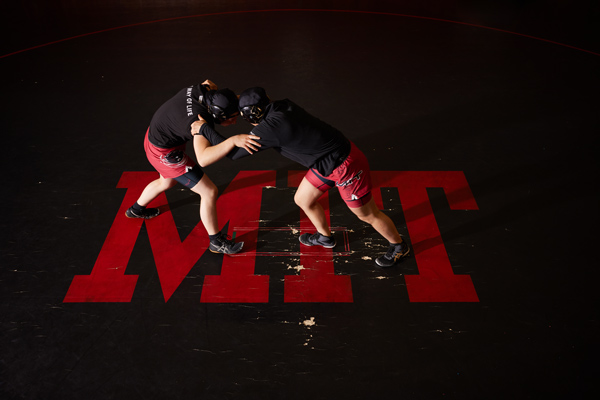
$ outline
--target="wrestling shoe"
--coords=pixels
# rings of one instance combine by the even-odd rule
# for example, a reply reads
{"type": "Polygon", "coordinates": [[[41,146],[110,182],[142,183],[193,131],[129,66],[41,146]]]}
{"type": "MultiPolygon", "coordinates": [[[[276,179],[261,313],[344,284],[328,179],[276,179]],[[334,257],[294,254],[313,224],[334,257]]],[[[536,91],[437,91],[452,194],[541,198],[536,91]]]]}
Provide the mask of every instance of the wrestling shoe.
{"type": "Polygon", "coordinates": [[[331,248],[335,247],[336,243],[334,236],[328,237],[323,235],[318,232],[312,235],[308,233],[303,234],[299,237],[299,241],[303,244],[307,246],[322,246],[326,248],[331,248]]]}
{"type": "Polygon", "coordinates": [[[390,267],[405,257],[410,253],[410,246],[404,241],[399,244],[390,244],[389,248],[386,254],[377,258],[376,263],[381,267],[390,267]]]}
{"type": "Polygon", "coordinates": [[[215,239],[210,241],[209,250],[214,253],[231,254],[238,253],[242,249],[244,242],[235,243],[231,238],[231,237],[221,233],[221,235],[215,239]]]}
{"type": "Polygon", "coordinates": [[[126,217],[131,218],[135,218],[150,219],[160,214],[160,210],[157,208],[148,208],[141,210],[135,210],[131,206],[125,213],[126,217]]]}

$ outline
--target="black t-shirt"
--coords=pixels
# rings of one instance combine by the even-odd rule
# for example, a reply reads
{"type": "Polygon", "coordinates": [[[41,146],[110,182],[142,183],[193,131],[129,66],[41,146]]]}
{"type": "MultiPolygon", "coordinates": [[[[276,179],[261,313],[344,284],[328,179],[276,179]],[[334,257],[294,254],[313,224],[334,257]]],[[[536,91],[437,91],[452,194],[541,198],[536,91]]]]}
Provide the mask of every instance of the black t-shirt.
{"type": "MultiPolygon", "coordinates": [[[[272,148],[284,156],[308,168],[315,168],[321,175],[328,176],[349,154],[351,145],[348,139],[338,130],[310,114],[290,100],[286,99],[273,102],[266,107],[265,115],[259,124],[253,128],[251,133],[261,138],[257,141],[261,144],[260,151],[272,148]]],[[[237,159],[250,154],[244,148],[236,148],[227,156],[233,159],[237,159]]],[[[212,144],[217,144],[215,139],[205,135],[212,144]]],[[[202,133],[210,131],[210,129],[205,129],[202,133]]]]}
{"type": "Polygon", "coordinates": [[[163,104],[155,113],[151,121],[149,128],[149,141],[154,145],[161,148],[173,148],[184,144],[192,138],[190,125],[197,120],[199,113],[206,122],[214,129],[214,119],[200,99],[207,90],[200,85],[193,85],[181,90],[173,97],[163,104]]]}

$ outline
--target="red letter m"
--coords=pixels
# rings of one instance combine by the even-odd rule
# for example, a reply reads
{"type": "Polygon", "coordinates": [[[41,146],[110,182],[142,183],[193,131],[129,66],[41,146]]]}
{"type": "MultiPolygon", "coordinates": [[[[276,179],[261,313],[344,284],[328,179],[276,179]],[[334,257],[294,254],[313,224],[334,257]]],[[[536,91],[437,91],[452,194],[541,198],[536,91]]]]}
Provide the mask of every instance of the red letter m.
{"type": "MultiPolygon", "coordinates": [[[[147,223],[147,229],[165,302],[169,299],[197,261],[208,248],[208,237],[201,221],[182,243],[171,213],[166,211],[157,217],[147,221],[126,219],[124,211],[135,202],[146,184],[157,177],[156,172],[124,172],[117,187],[128,189],[119,210],[90,275],[75,276],[63,302],[131,302],[138,275],[125,275],[125,271],[143,222],[147,223]]],[[[218,199],[217,206],[221,228],[228,222],[230,231],[235,227],[242,227],[245,233],[243,239],[248,247],[256,244],[263,186],[275,186],[275,171],[241,171],[218,199]],[[255,206],[240,207],[240,203],[255,206]]],[[[201,302],[268,302],[269,276],[254,275],[255,257],[224,257],[221,275],[205,277],[201,302]]],[[[164,192],[153,202],[161,206],[168,204],[164,192]]]]}

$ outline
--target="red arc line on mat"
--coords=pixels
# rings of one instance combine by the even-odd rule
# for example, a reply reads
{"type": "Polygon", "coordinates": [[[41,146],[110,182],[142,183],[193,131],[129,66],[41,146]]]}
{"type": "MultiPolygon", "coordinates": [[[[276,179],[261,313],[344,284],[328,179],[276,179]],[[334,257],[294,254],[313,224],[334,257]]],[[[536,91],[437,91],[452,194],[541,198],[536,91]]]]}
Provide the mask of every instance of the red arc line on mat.
{"type": "Polygon", "coordinates": [[[219,12],[169,18],[126,25],[95,31],[70,37],[20,50],[0,56],[2,58],[58,43],[78,38],[119,29],[161,22],[185,19],[212,16],[233,14],[275,12],[295,11],[316,12],[328,12],[385,15],[419,19],[451,23],[491,30],[520,36],[549,43],[600,56],[600,53],[596,53],[588,50],[572,46],[562,43],[516,32],[464,22],[450,20],[431,17],[419,16],[388,12],[349,10],[309,9],[269,9],[267,10],[255,10],[219,12]]]}

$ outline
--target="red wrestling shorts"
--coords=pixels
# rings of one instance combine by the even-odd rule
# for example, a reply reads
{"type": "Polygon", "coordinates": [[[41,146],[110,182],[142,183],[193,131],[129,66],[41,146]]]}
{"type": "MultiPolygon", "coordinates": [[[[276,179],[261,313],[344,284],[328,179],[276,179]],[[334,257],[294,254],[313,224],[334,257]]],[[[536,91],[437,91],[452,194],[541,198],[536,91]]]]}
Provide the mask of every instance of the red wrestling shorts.
{"type": "Polygon", "coordinates": [[[195,161],[189,158],[185,152],[186,148],[185,144],[174,148],[165,149],[153,145],[148,139],[148,133],[147,131],[144,142],[144,146],[147,157],[153,167],[165,178],[175,178],[185,174],[196,165],[195,161]]]}
{"type": "Polygon", "coordinates": [[[371,191],[372,187],[369,165],[365,155],[352,142],[350,153],[340,166],[339,166],[329,175],[324,177],[313,168],[308,171],[305,177],[314,187],[324,192],[330,189],[334,186],[337,186],[341,197],[350,208],[358,208],[368,203],[372,197],[371,191]]]}

